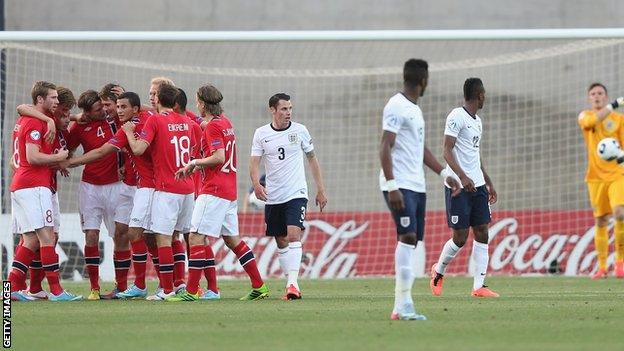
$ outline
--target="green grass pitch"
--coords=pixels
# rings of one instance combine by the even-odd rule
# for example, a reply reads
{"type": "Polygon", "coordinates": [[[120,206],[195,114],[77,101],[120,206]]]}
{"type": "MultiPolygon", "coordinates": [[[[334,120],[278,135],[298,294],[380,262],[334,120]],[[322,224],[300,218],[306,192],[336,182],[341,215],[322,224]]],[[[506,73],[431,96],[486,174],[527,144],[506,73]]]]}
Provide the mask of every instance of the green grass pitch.
{"type": "MultiPolygon", "coordinates": [[[[601,350],[624,350],[624,280],[593,281],[587,278],[541,277],[491,277],[487,283],[503,297],[496,299],[476,299],[469,296],[472,279],[463,277],[448,277],[445,283],[444,296],[435,298],[429,294],[428,279],[417,279],[413,291],[416,308],[428,317],[428,321],[389,321],[393,300],[394,279],[366,279],[301,281],[303,299],[299,301],[281,301],[283,281],[272,280],[268,282],[272,292],[270,299],[254,302],[242,302],[237,299],[248,291],[248,282],[241,280],[219,282],[223,298],[219,301],[165,303],[146,301],[89,301],[70,303],[33,302],[12,304],[12,348],[16,350],[150,350],[417,350],[601,350]]],[[[72,292],[88,295],[88,282],[64,284],[72,292]]]]}

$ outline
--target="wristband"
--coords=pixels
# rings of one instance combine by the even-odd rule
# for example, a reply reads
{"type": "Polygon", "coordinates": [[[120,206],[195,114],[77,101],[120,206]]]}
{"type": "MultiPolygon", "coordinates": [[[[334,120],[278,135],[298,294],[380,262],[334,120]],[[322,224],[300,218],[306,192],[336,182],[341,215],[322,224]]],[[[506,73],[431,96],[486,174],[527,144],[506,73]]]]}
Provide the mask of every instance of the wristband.
{"type": "Polygon", "coordinates": [[[194,160],[190,160],[192,161],[190,162],[192,166],[196,167],[197,165],[197,161],[196,159],[192,159],[194,160]]]}
{"type": "Polygon", "coordinates": [[[389,192],[398,190],[399,188],[396,182],[397,181],[393,179],[391,180],[387,180],[386,184],[387,188],[388,193],[389,192]]]}

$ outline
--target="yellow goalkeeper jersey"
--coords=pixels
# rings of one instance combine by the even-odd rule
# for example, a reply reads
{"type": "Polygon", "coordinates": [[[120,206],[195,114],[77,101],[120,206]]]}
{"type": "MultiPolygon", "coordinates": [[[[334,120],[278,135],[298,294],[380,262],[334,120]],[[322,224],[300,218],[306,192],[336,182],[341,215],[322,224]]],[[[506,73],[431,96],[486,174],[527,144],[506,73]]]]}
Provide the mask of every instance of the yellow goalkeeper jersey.
{"type": "Polygon", "coordinates": [[[624,137],[624,115],[612,111],[602,122],[598,122],[598,118],[594,110],[586,110],[581,112],[578,118],[578,122],[583,134],[587,150],[588,162],[588,167],[585,179],[586,182],[590,182],[613,181],[624,175],[624,168],[614,161],[606,161],[600,158],[597,152],[597,145],[602,139],[610,137],[619,141],[620,145],[623,145],[624,137]]]}

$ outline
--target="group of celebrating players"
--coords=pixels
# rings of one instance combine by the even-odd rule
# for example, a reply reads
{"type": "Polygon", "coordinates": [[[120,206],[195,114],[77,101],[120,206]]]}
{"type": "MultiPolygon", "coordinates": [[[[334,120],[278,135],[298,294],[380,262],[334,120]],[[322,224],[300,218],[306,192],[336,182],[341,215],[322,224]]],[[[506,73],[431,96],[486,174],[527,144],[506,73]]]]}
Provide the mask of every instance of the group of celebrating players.
{"type": "MultiPolygon", "coordinates": [[[[81,224],[85,237],[84,257],[91,287],[88,300],[146,298],[150,300],[182,301],[213,300],[220,298],[215,269],[215,258],[208,237],[219,238],[235,253],[251,281],[252,289],[240,300],[259,300],[268,297],[269,291],[258,270],[253,252],[239,236],[237,211],[236,140],[233,126],[221,107],[222,93],[210,84],[199,87],[196,94],[199,117],[186,110],[187,95],[169,79],[159,76],[150,82],[150,106],[141,105],[139,96],[115,84],[108,84],[99,91],[87,90],[76,100],[71,90],[43,81],[36,82],[32,89],[32,105],[20,105],[13,135],[13,144],[11,196],[13,232],[21,236],[9,276],[12,300],[27,301],[46,299],[53,301],[74,301],[84,299],[63,289],[59,281],[59,259],[54,249],[59,236],[60,216],[57,192],[57,173],[67,176],[71,168],[84,165],[78,196],[81,224]],[[114,241],[115,288],[105,295],[99,291],[99,232],[102,221],[114,241]],[[148,296],[145,279],[148,253],[158,274],[159,286],[153,295],[148,296]],[[134,284],[128,287],[128,271],[132,265],[135,276],[134,284]],[[41,284],[45,276],[51,291],[44,291],[41,284]],[[199,288],[202,275],[207,279],[206,290],[199,288]],[[83,111],[78,115],[70,115],[75,104],[83,111]],[[83,155],[73,156],[74,150],[82,145],[83,155]],[[188,276],[186,280],[185,264],[188,253],[188,276]],[[27,272],[31,278],[26,286],[27,272]]],[[[252,147],[250,172],[256,196],[266,202],[267,235],[275,237],[281,267],[287,278],[284,300],[301,299],[301,293],[297,282],[302,256],[301,235],[307,202],[307,188],[303,160],[304,152],[308,160],[317,186],[316,203],[322,211],[327,201],[320,168],[308,130],[301,124],[291,121],[292,105],[287,94],[279,93],[268,99],[272,122],[256,130],[252,147]],[[264,157],[267,187],[260,184],[259,165],[264,157]]]]}
{"type": "MultiPolygon", "coordinates": [[[[28,301],[47,298],[52,301],[71,301],[83,299],[64,290],[59,283],[59,263],[54,248],[58,239],[59,219],[56,173],[67,175],[70,168],[85,164],[78,194],[82,228],[86,236],[84,252],[91,288],[88,300],[145,298],[154,300],[185,301],[220,298],[215,269],[215,259],[208,237],[221,238],[234,251],[251,281],[252,290],[240,300],[266,299],[270,291],[259,274],[253,253],[238,234],[235,131],[220,104],[224,96],[212,85],[201,86],[196,94],[199,118],[186,110],[187,96],[168,79],[161,77],[150,81],[150,106],[142,106],[138,95],[111,83],[98,92],[89,89],[78,97],[79,116],[69,115],[76,102],[71,90],[46,82],[36,82],[32,90],[33,105],[20,105],[14,133],[13,178],[11,189],[13,232],[21,235],[9,277],[13,300],[28,301]],[[108,294],[100,294],[98,270],[100,261],[99,230],[102,221],[114,239],[115,288],[108,294]],[[159,289],[148,297],[144,274],[149,253],[159,275],[159,289]],[[132,264],[135,275],[135,283],[128,287],[127,274],[132,264]],[[50,293],[43,291],[41,284],[44,277],[49,281],[50,293]],[[204,292],[199,286],[202,274],[208,282],[204,292]],[[85,152],[79,156],[71,156],[80,144],[85,152]],[[188,252],[188,277],[185,281],[185,260],[188,252]],[[30,285],[26,287],[26,273],[30,271],[30,285]]],[[[464,104],[448,113],[444,129],[443,156],[447,164],[444,168],[425,145],[425,121],[417,101],[425,92],[428,81],[428,63],[421,59],[409,59],[403,67],[403,90],[390,98],[383,111],[379,185],[395,222],[398,241],[395,252],[395,300],[391,320],[426,320],[415,309],[411,294],[416,245],[423,239],[426,208],[424,164],[444,180],[447,221],[452,233],[431,270],[430,288],[433,295],[441,296],[446,268],[466,243],[471,228],[473,233],[472,257],[475,263],[472,297],[498,298],[499,294],[484,285],[488,264],[490,205],[497,201],[497,192],[481,161],[479,148],[483,130],[478,112],[485,104],[485,88],[480,78],[467,78],[463,85],[464,104]]],[[[322,211],[327,202],[320,168],[307,127],[291,120],[292,106],[289,95],[279,92],[268,100],[272,121],[255,131],[251,148],[250,173],[255,197],[265,202],[266,234],[275,238],[280,266],[287,277],[284,299],[301,299],[301,292],[297,282],[302,256],[301,239],[308,199],[303,159],[306,154],[317,189],[315,201],[322,211]],[[259,167],[264,158],[266,185],[261,184],[259,167]]],[[[593,151],[600,138],[621,132],[619,117],[611,114],[621,98],[607,105],[606,88],[597,82],[588,89],[593,111],[584,111],[578,119],[587,141],[590,159],[589,189],[597,223],[596,246],[599,250],[599,269],[594,278],[606,277],[607,216],[616,208],[617,277],[624,277],[624,201],[617,189],[624,177],[619,167],[601,163],[593,151]],[[594,175],[593,168],[600,168],[607,178],[594,175]]]]}

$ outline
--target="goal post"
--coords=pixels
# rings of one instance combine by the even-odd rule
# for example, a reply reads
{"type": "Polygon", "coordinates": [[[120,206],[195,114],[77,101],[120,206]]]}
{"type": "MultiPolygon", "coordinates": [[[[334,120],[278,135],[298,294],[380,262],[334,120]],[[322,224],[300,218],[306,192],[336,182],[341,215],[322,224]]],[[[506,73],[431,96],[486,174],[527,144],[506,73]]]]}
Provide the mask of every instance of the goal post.
{"type": "MultiPolygon", "coordinates": [[[[587,275],[594,269],[593,224],[585,183],[586,154],[576,116],[587,106],[586,89],[594,81],[605,83],[612,98],[624,94],[624,72],[620,68],[624,54],[624,28],[577,29],[360,31],[178,32],[0,32],[0,49],[3,53],[2,90],[2,202],[1,227],[10,228],[9,161],[13,151],[11,135],[16,118],[15,106],[30,102],[30,89],[36,80],[47,80],[71,89],[77,97],[81,92],[113,82],[139,94],[146,103],[150,78],[167,75],[189,95],[189,109],[197,113],[193,98],[198,87],[211,82],[224,93],[223,107],[235,126],[238,148],[239,216],[241,233],[255,252],[262,275],[275,276],[280,274],[274,242],[265,237],[262,211],[241,212],[249,190],[248,159],[254,129],[270,121],[267,104],[269,96],[281,91],[291,94],[294,107],[293,119],[306,125],[311,132],[326,184],[329,201],[326,211],[320,214],[314,203],[316,188],[308,171],[309,197],[302,276],[312,278],[335,278],[394,274],[395,227],[378,188],[381,112],[388,99],[402,88],[402,64],[411,57],[428,60],[430,75],[426,93],[418,102],[424,114],[426,144],[441,163],[444,122],[448,112],[462,103],[462,84],[467,77],[482,77],[486,91],[485,107],[480,113],[484,129],[481,153],[484,164],[498,191],[499,202],[492,207],[490,270],[493,274],[547,274],[553,262],[568,275],[587,275]]],[[[62,218],[59,246],[63,279],[79,279],[87,274],[81,267],[83,236],[80,232],[77,197],[81,168],[73,169],[69,178],[61,179],[59,189],[62,218]]],[[[443,189],[438,176],[427,170],[427,214],[425,236],[417,264],[419,274],[424,276],[450,234],[445,218],[443,189]]],[[[239,276],[245,273],[220,240],[213,245],[218,257],[218,273],[223,276],[239,276]]],[[[449,273],[467,274],[470,270],[471,240],[449,268],[449,273]]],[[[112,245],[104,230],[101,236],[105,249],[102,272],[105,279],[112,279],[112,245]]],[[[15,239],[6,229],[2,240],[4,265],[11,261],[15,239]]]]}

